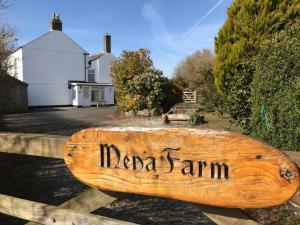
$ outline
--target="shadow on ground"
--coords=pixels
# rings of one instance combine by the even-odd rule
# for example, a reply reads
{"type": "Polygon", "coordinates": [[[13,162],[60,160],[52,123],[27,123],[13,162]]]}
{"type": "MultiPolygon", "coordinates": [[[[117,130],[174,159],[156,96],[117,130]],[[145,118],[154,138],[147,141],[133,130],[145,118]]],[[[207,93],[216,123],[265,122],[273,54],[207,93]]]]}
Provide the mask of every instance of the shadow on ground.
{"type": "MultiPolygon", "coordinates": [[[[43,203],[54,205],[58,205],[74,197],[88,188],[76,180],[72,176],[62,160],[49,158],[27,156],[14,154],[0,153],[0,194],[8,195],[43,203]]],[[[32,110],[28,113],[0,115],[0,131],[48,134],[65,135],[69,136],[80,130],[90,127],[103,126],[130,126],[145,125],[145,121],[141,120],[141,124],[137,123],[137,119],[119,121],[115,121],[107,119],[107,115],[111,115],[115,113],[115,107],[105,107],[101,108],[85,108],[81,109],[71,108],[60,108],[36,109],[32,110]]],[[[117,200],[115,202],[97,210],[93,213],[114,218],[142,224],[168,224],[172,225],[181,224],[214,224],[207,219],[195,205],[167,199],[141,196],[129,195],[126,198],[117,200]]],[[[25,223],[26,221],[2,214],[0,214],[0,225],[20,225],[25,223]]],[[[148,126],[156,125],[161,120],[148,120],[148,126]]]]}
{"type": "Polygon", "coordinates": [[[64,108],[39,108],[33,109],[26,113],[10,114],[0,115],[0,131],[11,132],[37,133],[46,134],[66,135],[68,136],[73,134],[82,129],[90,127],[99,126],[109,126],[109,121],[105,118],[107,114],[115,113],[115,107],[89,108],[85,108],[79,109],[77,108],[68,107],[64,108]]]}
{"type": "MultiPolygon", "coordinates": [[[[16,197],[53,205],[58,205],[71,198],[86,189],[87,187],[74,179],[64,164],[63,160],[39,157],[35,157],[13,154],[0,153],[0,193],[2,194],[16,197]]],[[[0,225],[20,225],[25,223],[26,221],[12,217],[0,214],[0,225]]]]}
{"type": "MultiPolygon", "coordinates": [[[[0,153],[0,193],[2,194],[53,205],[58,205],[74,197],[88,188],[76,180],[72,176],[62,160],[56,159],[18,155],[12,154],[0,153]]],[[[199,224],[214,225],[201,212],[199,208],[195,205],[178,201],[160,198],[132,195],[128,195],[126,198],[117,200],[113,203],[99,209],[94,212],[96,214],[141,224],[148,224],[152,225],[159,224],[168,224],[172,225],[181,224],[199,224]]],[[[0,214],[0,225],[20,225],[26,223],[26,221],[2,214],[0,214]]]]}

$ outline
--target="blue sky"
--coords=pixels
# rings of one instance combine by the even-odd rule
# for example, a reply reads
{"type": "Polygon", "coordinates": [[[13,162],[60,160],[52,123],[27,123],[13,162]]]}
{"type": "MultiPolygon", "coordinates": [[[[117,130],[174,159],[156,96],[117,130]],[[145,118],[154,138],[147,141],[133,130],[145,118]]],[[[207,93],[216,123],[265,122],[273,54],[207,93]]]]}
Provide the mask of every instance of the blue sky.
{"type": "Polygon", "coordinates": [[[151,51],[151,55],[155,66],[163,71],[165,76],[171,76],[175,67],[183,58],[197,50],[205,48],[214,49],[214,38],[224,22],[226,18],[226,10],[233,0],[108,0],[89,0],[83,1],[75,0],[10,0],[11,7],[8,8],[1,12],[1,20],[8,23],[16,28],[18,41],[20,46],[43,34],[49,30],[49,24],[52,13],[56,12],[60,13],[63,23],[63,31],[90,53],[103,52],[102,36],[106,31],[112,35],[112,53],[117,57],[122,50],[136,50],[140,48],[147,48],[151,51]]]}

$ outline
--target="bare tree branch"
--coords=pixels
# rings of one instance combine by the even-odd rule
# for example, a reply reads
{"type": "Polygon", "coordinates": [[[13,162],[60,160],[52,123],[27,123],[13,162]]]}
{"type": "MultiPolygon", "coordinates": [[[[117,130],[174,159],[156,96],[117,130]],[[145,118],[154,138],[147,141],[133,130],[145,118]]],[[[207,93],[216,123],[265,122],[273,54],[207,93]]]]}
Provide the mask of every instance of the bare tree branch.
{"type": "MultiPolygon", "coordinates": [[[[8,24],[1,22],[1,18],[0,21],[0,76],[3,75],[7,74],[7,72],[10,66],[8,61],[7,59],[10,54],[16,49],[17,45],[17,40],[15,37],[15,29],[8,24]]],[[[10,6],[7,0],[0,0],[0,10],[6,9],[6,8],[10,6]]]]}

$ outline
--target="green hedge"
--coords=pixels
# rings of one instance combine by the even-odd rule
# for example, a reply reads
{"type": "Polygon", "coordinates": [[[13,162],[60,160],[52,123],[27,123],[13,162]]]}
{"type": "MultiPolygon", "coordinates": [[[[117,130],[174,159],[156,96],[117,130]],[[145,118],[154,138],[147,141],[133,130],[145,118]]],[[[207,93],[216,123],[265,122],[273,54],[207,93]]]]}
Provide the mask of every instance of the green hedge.
{"type": "Polygon", "coordinates": [[[255,69],[254,77],[252,85],[251,108],[251,131],[253,135],[277,147],[288,150],[300,150],[300,27],[298,22],[290,29],[277,35],[274,38],[263,45],[258,54],[254,63],[255,69]]]}
{"type": "Polygon", "coordinates": [[[252,62],[258,51],[262,43],[281,31],[286,29],[292,25],[299,16],[299,0],[294,0],[234,0],[227,11],[227,19],[219,31],[215,41],[215,49],[216,57],[214,63],[214,70],[215,82],[218,89],[224,97],[225,101],[225,110],[245,128],[249,130],[249,119],[251,115],[251,104],[250,100],[251,92],[251,87],[254,71],[252,67],[252,62]]]}

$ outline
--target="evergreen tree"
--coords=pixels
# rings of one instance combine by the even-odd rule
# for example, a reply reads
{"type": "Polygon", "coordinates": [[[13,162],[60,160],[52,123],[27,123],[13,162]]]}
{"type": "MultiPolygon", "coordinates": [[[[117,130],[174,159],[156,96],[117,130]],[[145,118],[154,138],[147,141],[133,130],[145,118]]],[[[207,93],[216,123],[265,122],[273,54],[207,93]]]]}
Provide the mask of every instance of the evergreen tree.
{"type": "Polygon", "coordinates": [[[235,0],[232,5],[228,8],[227,15],[227,19],[218,34],[215,40],[215,48],[216,58],[214,62],[214,69],[215,83],[220,93],[222,93],[227,102],[226,106],[228,112],[243,125],[247,126],[249,123],[249,117],[251,113],[250,106],[251,86],[254,69],[252,65],[253,58],[264,41],[269,39],[276,33],[292,25],[299,16],[300,6],[300,0],[235,0]]]}

